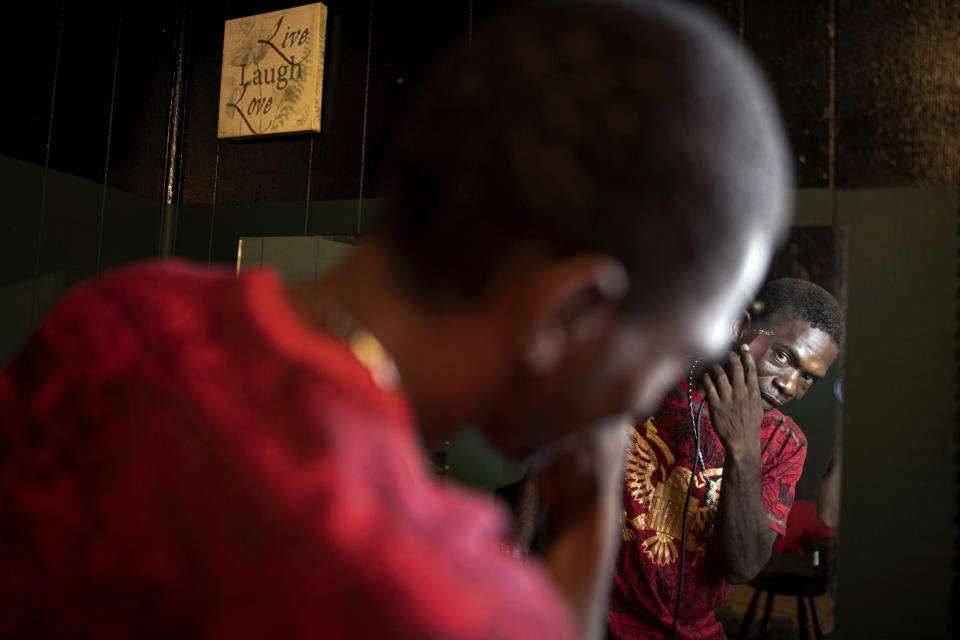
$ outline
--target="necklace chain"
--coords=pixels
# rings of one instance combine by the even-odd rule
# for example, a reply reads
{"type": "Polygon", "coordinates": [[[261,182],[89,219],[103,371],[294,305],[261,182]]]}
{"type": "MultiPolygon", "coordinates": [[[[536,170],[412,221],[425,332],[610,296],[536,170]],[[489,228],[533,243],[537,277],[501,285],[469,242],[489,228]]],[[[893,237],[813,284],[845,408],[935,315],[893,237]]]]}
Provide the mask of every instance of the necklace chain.
{"type": "Polygon", "coordinates": [[[351,315],[329,300],[322,299],[314,302],[313,309],[315,324],[340,339],[368,371],[379,386],[384,389],[395,390],[402,386],[399,373],[392,358],[373,334],[354,320],[351,315]]]}
{"type": "MultiPolygon", "coordinates": [[[[696,449],[696,457],[694,465],[694,477],[698,464],[703,477],[707,484],[706,505],[713,506],[716,502],[714,491],[716,481],[708,478],[706,474],[706,467],[702,455],[700,444],[700,422],[699,415],[695,415],[693,403],[694,374],[700,362],[700,359],[695,359],[689,369],[687,383],[688,381],[687,393],[688,407],[690,415],[696,449]]],[[[702,398],[699,412],[702,413],[703,409],[703,405],[705,401],[702,398]]]]}

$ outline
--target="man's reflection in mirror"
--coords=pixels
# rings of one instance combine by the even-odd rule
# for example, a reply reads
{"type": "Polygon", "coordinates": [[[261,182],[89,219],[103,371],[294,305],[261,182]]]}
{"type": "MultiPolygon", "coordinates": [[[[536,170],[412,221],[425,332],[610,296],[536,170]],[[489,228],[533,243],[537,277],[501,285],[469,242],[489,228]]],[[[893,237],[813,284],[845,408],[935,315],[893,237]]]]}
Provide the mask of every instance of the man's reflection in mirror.
{"type": "MultiPolygon", "coordinates": [[[[638,420],[632,430],[623,493],[623,538],[608,615],[610,636],[617,638],[662,637],[725,638],[714,612],[723,602],[729,585],[751,581],[770,558],[775,542],[787,533],[787,523],[806,454],[807,440],[799,427],[779,409],[800,398],[825,377],[844,339],[844,319],[839,303],[824,289],[804,280],[785,278],[767,283],[744,318],[733,328],[731,351],[720,359],[692,359],[654,415],[638,420]]],[[[530,544],[539,511],[532,478],[513,491],[518,512],[517,545],[530,544]]],[[[827,503],[831,494],[828,473],[823,491],[827,503]]],[[[835,511],[825,503],[824,514],[835,511]]]]}
{"type": "Polygon", "coordinates": [[[721,605],[729,585],[751,581],[770,558],[775,540],[784,534],[806,453],[806,439],[800,428],[779,409],[805,395],[813,385],[822,380],[838,354],[845,327],[838,302],[820,286],[802,280],[785,278],[769,282],[757,297],[759,312],[735,328],[733,350],[718,363],[689,362],[689,370],[662,402],[655,415],[637,422],[628,454],[624,493],[623,539],[609,611],[610,632],[617,639],[654,634],[684,638],[724,638],[723,631],[713,612],[721,605]]]}

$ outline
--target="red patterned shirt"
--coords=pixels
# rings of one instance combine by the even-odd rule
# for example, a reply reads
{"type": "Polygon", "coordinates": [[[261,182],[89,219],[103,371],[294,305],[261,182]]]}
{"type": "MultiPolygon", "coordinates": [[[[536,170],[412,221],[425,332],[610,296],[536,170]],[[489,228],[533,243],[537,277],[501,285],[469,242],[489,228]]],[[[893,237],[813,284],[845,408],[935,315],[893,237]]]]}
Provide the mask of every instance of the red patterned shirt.
{"type": "MultiPolygon", "coordinates": [[[[682,508],[696,455],[694,433],[684,384],[666,396],[655,415],[632,429],[623,496],[623,542],[617,563],[608,619],[612,637],[627,639],[661,638],[670,636],[678,587],[682,508]]],[[[678,637],[687,640],[723,639],[725,635],[713,612],[722,604],[729,586],[707,558],[723,479],[724,450],[705,409],[701,422],[701,450],[705,468],[697,471],[688,508],[687,536],[683,593],[678,626],[678,637]],[[713,496],[707,496],[713,482],[713,496]]],[[[785,534],[785,526],[794,498],[794,487],[801,474],[806,452],[806,438],[790,418],[775,410],[765,412],[760,432],[762,452],[762,498],[772,528],[781,536],[785,534]]],[[[694,410],[699,409],[702,398],[694,392],[694,410]]]]}
{"type": "Polygon", "coordinates": [[[331,337],[308,330],[288,307],[281,282],[268,271],[243,275],[168,262],[139,265],[77,287],[47,319],[19,357],[0,376],[0,637],[246,638],[567,638],[573,636],[571,615],[537,564],[522,564],[500,550],[507,514],[490,500],[458,490],[426,473],[405,398],[380,388],[348,348],[331,337]]]}

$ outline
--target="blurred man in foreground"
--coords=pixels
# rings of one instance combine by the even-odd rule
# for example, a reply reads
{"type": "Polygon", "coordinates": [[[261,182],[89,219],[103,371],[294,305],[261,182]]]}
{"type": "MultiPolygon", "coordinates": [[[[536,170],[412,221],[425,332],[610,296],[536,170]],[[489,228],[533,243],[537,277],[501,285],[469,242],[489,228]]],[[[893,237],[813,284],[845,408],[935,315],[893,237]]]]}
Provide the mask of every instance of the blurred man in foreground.
{"type": "Polygon", "coordinates": [[[631,430],[623,489],[623,544],[620,550],[608,618],[612,637],[626,639],[673,637],[689,640],[726,638],[713,612],[722,604],[730,583],[744,583],[754,578],[770,558],[777,536],[783,536],[806,455],[807,441],[795,423],[778,410],[789,402],[800,399],[818,381],[823,379],[838,353],[845,327],[839,303],[823,288],[803,280],[784,278],[767,283],[756,298],[762,311],[738,325],[734,351],[728,354],[724,366],[694,360],[674,389],[663,399],[657,412],[631,430]]]}
{"type": "Polygon", "coordinates": [[[734,292],[755,287],[786,224],[790,179],[781,124],[758,70],[714,20],[678,3],[558,1],[525,5],[477,31],[470,48],[448,55],[425,79],[393,149],[390,210],[377,231],[328,277],[303,286],[286,286],[270,271],[234,274],[172,262],[135,266],[78,287],[54,312],[0,379],[2,438],[0,632],[6,637],[49,635],[125,637],[566,638],[600,632],[614,554],[625,433],[607,425],[632,412],[650,411],[687,352],[716,352],[743,301],[734,292]],[[554,455],[555,498],[548,504],[552,538],[544,563],[523,564],[500,551],[507,519],[496,505],[435,480],[422,467],[421,443],[430,449],[467,423],[475,425],[512,456],[554,455]]]}

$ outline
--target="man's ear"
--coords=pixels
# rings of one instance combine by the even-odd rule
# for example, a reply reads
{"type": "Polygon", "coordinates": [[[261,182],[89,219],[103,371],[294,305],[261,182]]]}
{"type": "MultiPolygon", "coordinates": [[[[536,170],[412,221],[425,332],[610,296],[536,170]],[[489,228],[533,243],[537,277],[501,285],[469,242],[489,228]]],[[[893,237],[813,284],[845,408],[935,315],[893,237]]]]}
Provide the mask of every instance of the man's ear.
{"type": "Polygon", "coordinates": [[[536,375],[546,374],[558,366],[575,346],[589,340],[608,327],[614,318],[614,312],[627,293],[629,281],[625,268],[619,262],[601,254],[586,254],[547,263],[536,269],[528,294],[530,298],[527,315],[519,336],[521,354],[527,369],[536,375]]]}
{"type": "Polygon", "coordinates": [[[751,330],[751,316],[749,310],[744,310],[736,320],[732,326],[731,331],[734,344],[740,344],[744,342],[750,334],[751,330]]]}

